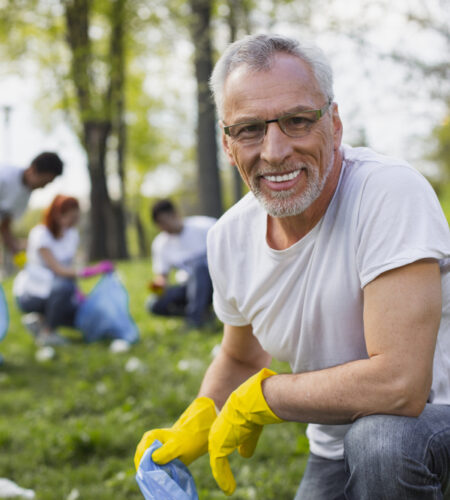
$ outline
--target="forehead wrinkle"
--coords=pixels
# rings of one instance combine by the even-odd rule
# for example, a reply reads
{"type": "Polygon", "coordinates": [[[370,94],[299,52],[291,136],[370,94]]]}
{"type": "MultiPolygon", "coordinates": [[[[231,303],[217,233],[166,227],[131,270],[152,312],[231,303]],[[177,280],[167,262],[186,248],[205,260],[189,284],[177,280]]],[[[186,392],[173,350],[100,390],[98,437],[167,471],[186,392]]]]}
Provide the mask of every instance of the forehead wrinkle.
{"type": "MultiPolygon", "coordinates": [[[[299,67],[288,70],[288,80],[278,78],[278,74],[273,78],[274,73],[279,71],[275,63],[266,69],[257,71],[244,65],[238,67],[229,74],[224,87],[224,110],[223,120],[230,124],[273,119],[293,112],[320,109],[325,103],[326,98],[321,91],[309,67],[301,62],[299,67]],[[258,85],[256,77],[261,76],[264,85],[258,85]],[[256,83],[256,87],[249,86],[249,80],[256,83]]],[[[286,73],[285,62],[293,59],[289,56],[286,60],[283,56],[280,61],[281,73],[286,73]]]]}
{"type": "MultiPolygon", "coordinates": [[[[311,106],[306,105],[302,105],[302,104],[288,108],[282,111],[272,118],[267,118],[267,120],[277,119],[281,118],[298,113],[306,112],[311,111],[317,111],[323,107],[327,103],[325,103],[317,108],[312,109],[311,106]]],[[[232,124],[241,124],[257,122],[265,122],[266,119],[260,116],[254,115],[247,115],[249,116],[244,115],[232,124]]]]}

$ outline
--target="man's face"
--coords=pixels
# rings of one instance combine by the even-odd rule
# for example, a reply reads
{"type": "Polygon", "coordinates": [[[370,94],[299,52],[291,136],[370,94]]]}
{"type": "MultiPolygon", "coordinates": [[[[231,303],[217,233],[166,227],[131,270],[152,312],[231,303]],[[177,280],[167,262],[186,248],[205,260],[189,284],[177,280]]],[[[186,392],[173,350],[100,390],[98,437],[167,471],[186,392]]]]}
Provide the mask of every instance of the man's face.
{"type": "MultiPolygon", "coordinates": [[[[315,202],[320,209],[321,195],[326,187],[329,174],[339,168],[334,152],[339,148],[342,134],[342,128],[336,106],[332,105],[329,111],[319,121],[314,124],[307,135],[300,138],[289,137],[283,133],[276,122],[268,124],[265,138],[260,144],[244,145],[224,134],[223,139],[224,148],[230,162],[237,166],[243,179],[270,215],[277,217],[301,214],[315,202]]],[[[307,109],[311,110],[322,109],[328,100],[322,93],[308,65],[298,58],[285,54],[278,54],[271,68],[267,71],[254,72],[245,66],[240,66],[229,75],[225,83],[224,94],[224,121],[226,125],[254,120],[270,120],[294,112],[307,109]]]]}
{"type": "Polygon", "coordinates": [[[39,188],[41,188],[45,186],[54,180],[56,176],[52,173],[44,172],[38,172],[33,165],[27,169],[26,178],[26,183],[28,187],[32,190],[39,188]]]}
{"type": "Polygon", "coordinates": [[[168,212],[162,212],[157,216],[156,223],[160,230],[166,232],[170,234],[177,234],[181,232],[182,228],[182,221],[176,213],[168,212]]]}

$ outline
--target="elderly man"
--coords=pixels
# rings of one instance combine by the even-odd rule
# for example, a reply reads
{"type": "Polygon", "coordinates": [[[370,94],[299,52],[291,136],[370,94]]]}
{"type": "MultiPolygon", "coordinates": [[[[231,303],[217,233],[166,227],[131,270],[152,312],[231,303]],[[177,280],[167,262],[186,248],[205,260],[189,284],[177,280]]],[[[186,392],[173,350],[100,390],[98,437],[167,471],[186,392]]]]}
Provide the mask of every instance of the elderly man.
{"type": "Polygon", "coordinates": [[[165,444],[152,457],[161,464],[179,456],[186,464],[208,450],[213,474],[224,493],[231,494],[236,486],[226,457],[236,448],[244,458],[252,455],[264,424],[292,421],[309,422],[310,457],[296,500],[450,498],[450,333],[449,310],[450,274],[446,261],[450,253],[449,228],[434,192],[422,176],[403,161],[382,156],[366,148],[353,148],[341,145],[342,125],[333,97],[331,68],[321,53],[282,36],[250,36],[231,45],[214,68],[212,84],[221,121],[223,144],[228,159],[235,164],[252,192],[231,208],[208,234],[208,251],[216,314],[225,324],[221,350],[208,369],[198,396],[172,428],[148,431],[138,447],[136,461],[156,437],[165,444]],[[293,373],[278,375],[267,369],[272,356],[290,363],[293,373]],[[214,405],[221,409],[216,417],[214,405]]]}

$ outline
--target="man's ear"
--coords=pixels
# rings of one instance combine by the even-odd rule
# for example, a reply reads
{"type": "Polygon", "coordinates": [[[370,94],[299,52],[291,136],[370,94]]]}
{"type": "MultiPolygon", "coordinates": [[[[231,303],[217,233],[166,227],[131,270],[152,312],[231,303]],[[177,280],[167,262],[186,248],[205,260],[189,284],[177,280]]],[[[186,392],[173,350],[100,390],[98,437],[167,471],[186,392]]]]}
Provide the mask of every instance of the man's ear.
{"type": "Polygon", "coordinates": [[[335,103],[333,103],[332,113],[333,131],[333,135],[334,149],[336,152],[340,148],[342,140],[343,130],[343,126],[339,114],[338,105],[335,103]]]}
{"type": "Polygon", "coordinates": [[[223,129],[223,122],[219,122],[220,126],[222,135],[222,143],[223,149],[228,160],[231,166],[237,165],[236,164],[236,160],[235,162],[234,156],[231,150],[229,142],[229,138],[225,133],[223,129]]]}

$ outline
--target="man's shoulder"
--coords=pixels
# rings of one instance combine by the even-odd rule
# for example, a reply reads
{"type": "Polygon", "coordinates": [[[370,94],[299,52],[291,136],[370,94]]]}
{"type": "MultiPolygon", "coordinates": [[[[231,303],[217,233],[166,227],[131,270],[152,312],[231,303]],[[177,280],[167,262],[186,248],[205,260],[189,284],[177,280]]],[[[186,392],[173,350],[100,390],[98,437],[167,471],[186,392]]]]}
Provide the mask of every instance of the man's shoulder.
{"type": "Polygon", "coordinates": [[[169,239],[169,234],[163,231],[159,233],[158,233],[153,240],[152,245],[152,251],[158,251],[162,249],[167,243],[169,239]]]}
{"type": "Polygon", "coordinates": [[[218,241],[225,239],[230,239],[234,241],[238,241],[244,232],[247,237],[252,230],[257,230],[258,222],[262,219],[261,214],[265,213],[264,210],[251,192],[249,192],[240,200],[223,214],[209,231],[208,236],[209,241],[213,240],[218,241]]]}
{"type": "Polygon", "coordinates": [[[235,204],[226,211],[218,220],[213,229],[215,231],[220,231],[231,226],[235,227],[248,224],[250,219],[258,213],[264,210],[254,196],[253,193],[249,192],[235,204]]]}
{"type": "Polygon", "coordinates": [[[201,215],[196,215],[192,216],[184,217],[183,222],[186,227],[190,227],[203,229],[207,229],[214,225],[217,219],[213,217],[201,215]]]}
{"type": "Polygon", "coordinates": [[[381,183],[386,188],[407,182],[412,181],[412,182],[427,183],[423,175],[404,160],[378,153],[367,147],[359,147],[353,148],[349,146],[343,146],[343,157],[345,170],[344,175],[345,184],[349,185],[355,183],[362,186],[381,183]]]}
{"type": "Polygon", "coordinates": [[[19,180],[21,180],[23,173],[25,169],[21,167],[14,166],[9,164],[0,164],[0,182],[5,182],[18,183],[19,180]]]}

